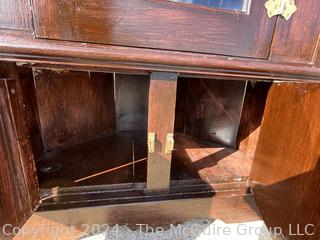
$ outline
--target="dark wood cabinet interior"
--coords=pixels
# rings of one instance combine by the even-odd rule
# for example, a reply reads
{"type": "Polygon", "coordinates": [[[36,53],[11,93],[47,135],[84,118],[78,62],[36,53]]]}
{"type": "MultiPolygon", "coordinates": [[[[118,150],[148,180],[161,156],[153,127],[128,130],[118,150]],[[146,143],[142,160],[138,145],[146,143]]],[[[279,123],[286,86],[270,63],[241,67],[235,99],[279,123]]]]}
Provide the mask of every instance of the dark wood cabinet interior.
{"type": "MultiPolygon", "coordinates": [[[[199,209],[200,214],[183,213],[179,219],[185,219],[205,213],[210,217],[231,222],[251,221],[263,218],[269,226],[284,228],[285,235],[289,237],[288,226],[294,224],[320,226],[319,176],[320,126],[320,76],[319,25],[320,1],[295,0],[297,11],[287,22],[278,16],[268,19],[263,0],[242,1],[118,0],[67,1],[59,0],[0,0],[0,227],[7,223],[21,227],[35,211],[41,212],[96,206],[112,206],[116,209],[107,216],[111,223],[120,220],[126,223],[135,216],[134,211],[147,219],[173,220],[172,209],[206,202],[206,208],[199,209]],[[148,209],[166,203],[172,207],[148,209]]],[[[314,240],[320,236],[320,228],[315,228],[314,240]]]]}
{"type": "MultiPolygon", "coordinates": [[[[240,201],[246,201],[251,207],[251,211],[256,211],[250,199],[255,197],[268,224],[275,225],[275,217],[264,209],[269,208],[265,194],[279,194],[272,188],[260,186],[265,180],[265,173],[272,175],[275,169],[265,163],[265,155],[274,154],[278,146],[284,146],[281,151],[287,151],[284,144],[273,145],[273,140],[291,139],[290,150],[298,145],[292,141],[293,133],[297,136],[305,135],[303,131],[279,131],[281,138],[276,137],[277,130],[282,124],[270,112],[280,114],[278,118],[296,119],[297,129],[300,123],[298,110],[293,112],[291,117],[284,115],[282,107],[296,103],[298,108],[305,113],[309,112],[307,102],[311,96],[320,95],[320,86],[315,83],[275,83],[271,81],[258,81],[228,80],[216,78],[180,77],[175,74],[153,73],[149,76],[141,74],[69,70],[19,66],[13,63],[1,64],[2,91],[6,97],[2,99],[3,116],[9,116],[9,119],[3,119],[1,124],[10,124],[2,134],[6,138],[14,133],[10,130],[14,128],[20,139],[17,146],[7,140],[3,144],[13,149],[19,145],[25,157],[11,156],[29,164],[20,166],[30,174],[21,178],[27,180],[25,193],[20,192],[22,200],[27,193],[30,203],[23,211],[30,212],[29,208],[40,200],[39,211],[44,211],[110,204],[138,203],[137,202],[215,197],[218,202],[228,196],[234,205],[234,196],[240,201]],[[168,138],[168,131],[173,131],[174,144],[172,149],[167,150],[168,138]],[[151,150],[149,135],[150,131],[155,131],[155,151],[151,150]],[[285,94],[282,89],[290,91],[285,94]],[[159,128],[151,128],[152,124],[159,128]]],[[[306,121],[312,129],[318,126],[317,110],[313,109],[306,121]]],[[[317,132],[310,133],[310,137],[304,137],[305,144],[315,144],[319,140],[317,132]]],[[[314,162],[318,148],[312,147],[315,152],[308,157],[308,162],[314,162]]],[[[252,213],[242,213],[242,217],[252,219],[252,213]]],[[[300,161],[293,154],[290,161],[300,161]]]]}
{"type": "Polygon", "coordinates": [[[30,111],[30,117],[33,121],[30,125],[33,142],[34,155],[37,156],[36,160],[37,172],[40,188],[66,187],[125,183],[146,182],[147,147],[146,143],[147,129],[147,102],[149,81],[146,76],[105,73],[22,68],[25,80],[29,83],[23,90],[27,98],[31,100],[32,105],[26,105],[30,111]]]}
{"type": "MultiPolygon", "coordinates": [[[[154,107],[151,102],[152,94],[159,94],[152,91],[148,76],[140,75],[69,70],[16,67],[21,83],[21,94],[24,99],[28,126],[40,190],[47,192],[55,188],[62,189],[71,187],[122,184],[146,184],[147,178],[148,141],[147,136],[148,119],[156,124],[160,123],[169,106],[164,104],[163,112],[148,113],[148,107],[154,107]]],[[[174,123],[173,127],[175,144],[172,153],[171,167],[167,170],[170,176],[171,184],[188,180],[195,180],[207,185],[219,183],[245,182],[249,179],[253,156],[246,151],[254,151],[256,142],[252,141],[245,148],[240,144],[260,126],[270,82],[261,82],[253,83],[245,81],[179,77],[173,81],[177,81],[177,89],[173,96],[176,107],[172,117],[166,115],[164,125],[171,118],[174,123]]],[[[160,138],[162,128],[156,133],[156,137],[160,138]]],[[[157,92],[162,83],[159,79],[157,83],[157,92]]],[[[163,104],[160,97],[157,104],[163,104]]],[[[156,169],[160,174],[164,173],[156,169]]]]}
{"type": "MultiPolygon", "coordinates": [[[[262,118],[262,113],[258,117],[255,112],[259,111],[263,112],[267,94],[270,83],[266,82],[259,82],[253,87],[250,82],[211,79],[181,78],[178,82],[175,124],[175,136],[176,144],[173,153],[171,179],[181,179],[200,178],[205,182],[209,183],[234,181],[235,180],[243,181],[247,180],[250,174],[252,159],[247,153],[245,149],[240,147],[240,143],[254,131],[258,128],[262,118]],[[256,122],[256,128],[252,129],[250,123],[256,122]],[[250,105],[253,101],[257,105],[253,107],[250,105]],[[261,94],[261,88],[266,94],[261,94]],[[251,103],[247,100],[251,96],[251,103]]],[[[254,144],[252,141],[249,147],[254,148],[254,144]]]]}
{"type": "MultiPolygon", "coordinates": [[[[22,94],[28,101],[25,105],[28,110],[29,125],[40,190],[44,189],[129,183],[147,183],[147,135],[149,84],[148,76],[140,75],[52,69],[28,68],[23,67],[18,69],[22,83],[22,94]]],[[[257,122],[256,128],[259,128],[270,82],[260,82],[252,84],[251,82],[213,79],[190,78],[177,77],[176,107],[174,117],[174,138],[175,142],[170,173],[172,181],[200,180],[207,184],[221,182],[246,181],[250,174],[252,159],[240,145],[241,141],[250,135],[255,129],[248,123],[257,122]],[[261,111],[260,115],[256,116],[256,111],[261,111]],[[252,101],[256,105],[251,108],[252,101]]],[[[160,113],[156,118],[162,118],[160,113]]],[[[251,144],[248,148],[254,148],[251,144]]]]}

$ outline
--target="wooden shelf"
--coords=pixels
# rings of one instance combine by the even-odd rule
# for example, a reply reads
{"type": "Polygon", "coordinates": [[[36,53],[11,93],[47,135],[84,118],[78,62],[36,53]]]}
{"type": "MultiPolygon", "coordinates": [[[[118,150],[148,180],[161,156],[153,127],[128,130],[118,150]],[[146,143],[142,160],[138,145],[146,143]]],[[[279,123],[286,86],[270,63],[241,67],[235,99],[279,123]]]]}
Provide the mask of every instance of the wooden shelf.
{"type": "Polygon", "coordinates": [[[121,132],[109,137],[76,145],[65,149],[52,152],[46,152],[40,158],[37,168],[40,188],[68,187],[79,186],[98,185],[123,183],[146,182],[146,168],[147,164],[146,157],[147,152],[146,147],[146,133],[139,131],[137,132],[121,132]],[[50,173],[46,173],[40,170],[52,166],[57,170],[50,173]],[[138,161],[134,165],[132,164],[133,160],[138,161]]]}
{"type": "MultiPolygon", "coordinates": [[[[122,132],[109,137],[76,145],[65,149],[52,152],[46,152],[41,156],[37,165],[40,188],[69,187],[141,182],[146,182],[147,153],[146,136],[144,132],[122,132]],[[50,173],[45,173],[40,170],[50,166],[58,168],[57,170],[50,173]],[[134,170],[132,163],[134,158],[135,163],[134,170]]],[[[205,183],[227,182],[246,179],[250,174],[252,161],[245,153],[217,144],[186,135],[177,133],[175,136],[175,149],[173,152],[171,180],[202,179],[205,183]]]]}
{"type": "Polygon", "coordinates": [[[172,166],[171,179],[178,180],[190,179],[195,178],[199,178],[208,183],[223,182],[227,182],[237,180],[245,180],[250,174],[252,160],[243,152],[217,144],[186,135],[177,133],[175,135],[175,149],[173,152],[172,166]]]}

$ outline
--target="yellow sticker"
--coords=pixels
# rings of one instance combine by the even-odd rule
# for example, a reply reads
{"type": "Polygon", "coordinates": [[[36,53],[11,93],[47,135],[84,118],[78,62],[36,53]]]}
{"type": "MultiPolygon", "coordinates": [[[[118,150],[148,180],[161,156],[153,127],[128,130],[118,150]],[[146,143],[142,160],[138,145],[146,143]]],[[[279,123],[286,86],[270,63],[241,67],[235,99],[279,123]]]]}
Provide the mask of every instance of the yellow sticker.
{"type": "Polygon", "coordinates": [[[295,5],[294,0],[285,0],[285,6],[284,10],[281,15],[287,20],[289,20],[292,15],[292,14],[296,12],[297,8],[295,5]]]}
{"type": "Polygon", "coordinates": [[[295,5],[294,0],[269,0],[265,3],[265,7],[267,10],[268,17],[270,18],[277,15],[282,15],[287,21],[297,9],[295,5]]]}
{"type": "Polygon", "coordinates": [[[268,16],[269,18],[274,17],[272,16],[278,15],[282,13],[284,9],[284,1],[282,0],[270,0],[265,3],[265,6],[268,11],[267,10],[268,16]]]}

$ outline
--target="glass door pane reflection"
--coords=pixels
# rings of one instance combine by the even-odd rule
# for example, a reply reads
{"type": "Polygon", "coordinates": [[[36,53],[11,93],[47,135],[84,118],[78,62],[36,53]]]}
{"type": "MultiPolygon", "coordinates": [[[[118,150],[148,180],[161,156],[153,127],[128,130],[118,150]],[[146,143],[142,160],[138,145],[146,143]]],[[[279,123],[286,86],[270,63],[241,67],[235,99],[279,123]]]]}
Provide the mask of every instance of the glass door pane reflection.
{"type": "Polygon", "coordinates": [[[198,5],[213,8],[217,8],[231,10],[246,12],[248,11],[250,0],[170,0],[173,2],[191,4],[198,5]]]}

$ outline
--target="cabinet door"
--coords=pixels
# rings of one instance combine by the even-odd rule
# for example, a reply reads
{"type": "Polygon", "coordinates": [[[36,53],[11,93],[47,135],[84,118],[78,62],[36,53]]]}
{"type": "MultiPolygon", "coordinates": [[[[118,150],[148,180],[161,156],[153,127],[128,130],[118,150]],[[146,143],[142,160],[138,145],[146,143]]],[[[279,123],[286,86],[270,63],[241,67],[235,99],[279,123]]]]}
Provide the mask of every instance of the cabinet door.
{"type": "Polygon", "coordinates": [[[32,214],[39,201],[38,196],[38,186],[35,174],[35,166],[30,143],[25,125],[24,111],[24,107],[22,103],[21,92],[18,76],[14,73],[12,64],[6,68],[10,72],[8,78],[0,78],[0,229],[0,239],[9,239],[13,238],[12,231],[14,227],[21,227],[32,214]]]}
{"type": "Polygon", "coordinates": [[[268,98],[258,144],[253,163],[251,175],[256,201],[264,219],[269,226],[274,228],[278,232],[282,229],[283,233],[290,239],[319,239],[320,233],[320,119],[320,84],[284,83],[274,83],[269,91],[268,98]],[[309,237],[307,234],[313,234],[309,237]]]}
{"type": "Polygon", "coordinates": [[[275,24],[275,18],[268,19],[264,5],[265,0],[166,0],[92,0],[88,1],[76,0],[33,0],[36,37],[43,38],[118,45],[193,52],[209,53],[259,58],[267,58],[275,24]]]}

